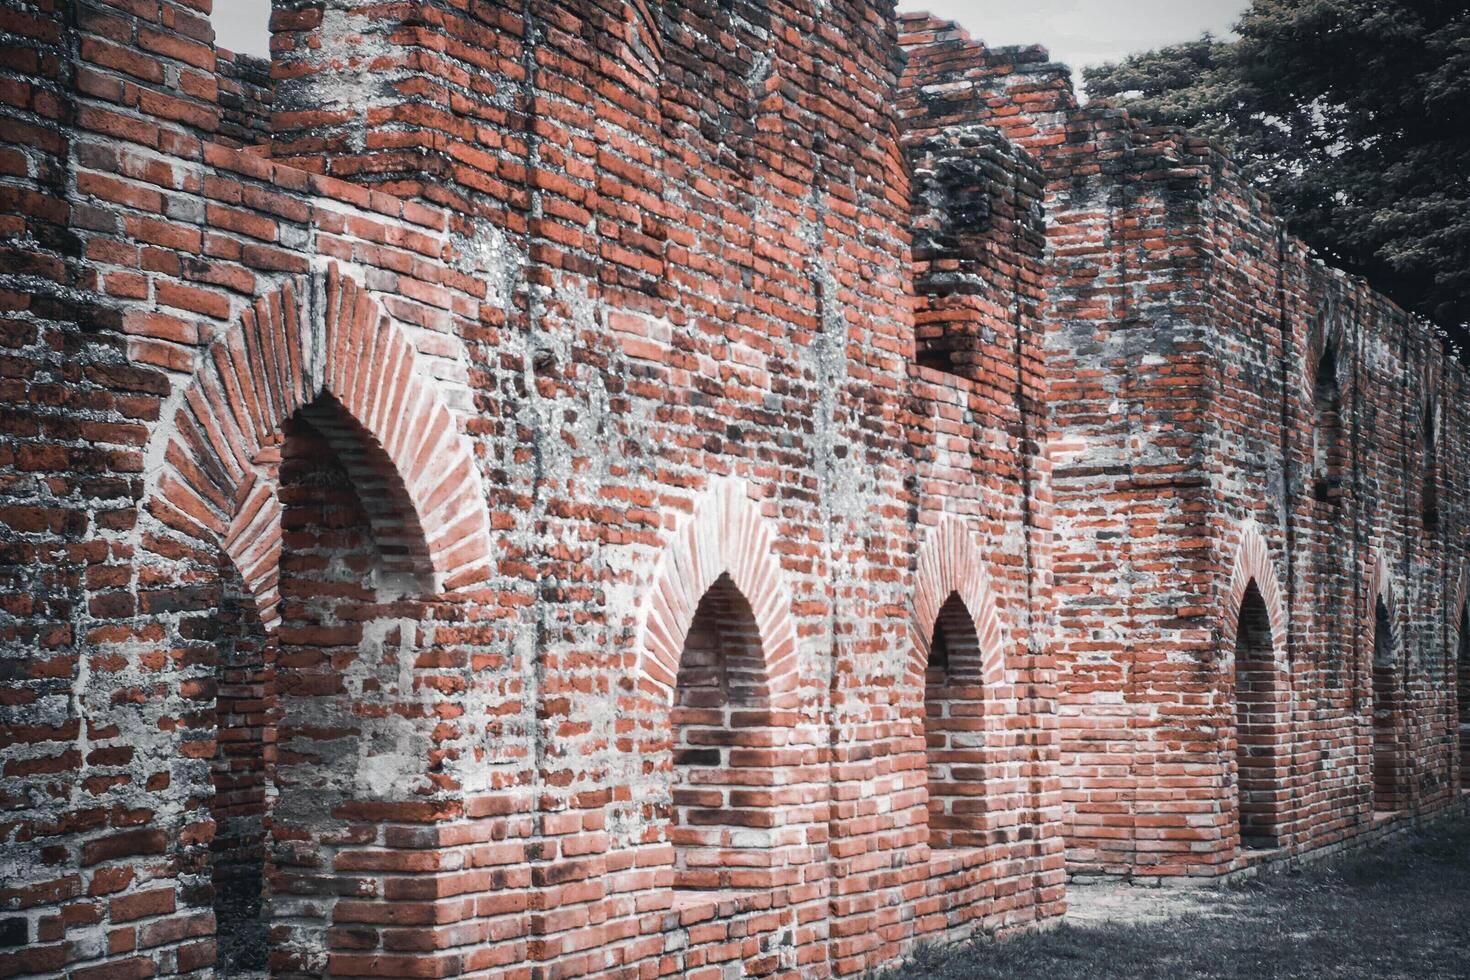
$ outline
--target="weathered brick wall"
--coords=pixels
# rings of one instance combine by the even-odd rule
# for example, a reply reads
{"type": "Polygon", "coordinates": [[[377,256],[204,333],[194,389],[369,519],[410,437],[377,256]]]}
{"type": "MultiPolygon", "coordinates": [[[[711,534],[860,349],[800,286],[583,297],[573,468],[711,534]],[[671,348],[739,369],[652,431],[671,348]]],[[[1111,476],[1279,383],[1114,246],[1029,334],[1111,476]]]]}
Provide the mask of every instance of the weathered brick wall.
{"type": "MultiPolygon", "coordinates": [[[[1045,828],[1031,857],[1043,909],[1061,900],[1058,782],[1055,767],[1054,677],[1049,640],[1052,628],[1050,466],[1043,449],[1046,383],[1040,318],[1044,248],[1041,175],[1032,161],[984,125],[939,126],[922,114],[904,113],[902,143],[910,174],[915,315],[915,421],[910,438],[918,455],[922,507],[977,516],[984,534],[978,555],[990,555],[987,575],[1000,584],[998,609],[1013,648],[1022,643],[1029,657],[1004,671],[973,669],[982,682],[970,693],[954,642],[948,644],[949,671],[937,670],[930,654],[930,719],[948,691],[945,715],[963,717],[973,711],[964,702],[973,696],[990,732],[997,723],[1009,729],[1012,748],[975,754],[972,793],[994,800],[999,793],[1017,793],[1016,803],[974,802],[988,814],[993,841],[1029,835],[1028,823],[1045,828]],[[1012,700],[998,703],[991,691],[1008,691],[1012,700]]],[[[928,582],[921,577],[916,604],[926,601],[942,618],[945,587],[924,595],[928,582]]],[[[968,808],[962,792],[947,807],[955,814],[968,808]]],[[[943,725],[930,724],[931,746],[943,725]]],[[[931,840],[937,806],[931,802],[931,840]]],[[[930,799],[938,793],[931,773],[930,799]]]]}
{"type": "Polygon", "coordinates": [[[1244,782],[1247,840],[1300,852],[1448,802],[1459,771],[1451,667],[1464,639],[1465,381],[1423,326],[1307,257],[1210,146],[1139,129],[1114,109],[1079,107],[1042,51],[988,52],[952,27],[867,3],[458,3],[277,0],[268,141],[262,79],[212,48],[208,2],[0,1],[4,113],[3,524],[0,967],[11,974],[204,975],[265,967],[282,975],[853,975],[929,941],[1031,926],[1063,912],[1064,829],[1073,870],[1208,874],[1241,866],[1236,781],[1244,782]],[[1330,348],[1339,385],[1318,384],[1330,348]]]}
{"type": "Polygon", "coordinates": [[[217,53],[218,93],[221,115],[218,140],[231,145],[252,146],[268,145],[271,135],[271,116],[274,97],[270,60],[220,49],[217,53]]]}
{"type": "Polygon", "coordinates": [[[4,710],[4,969],[95,976],[205,974],[267,963],[277,975],[784,974],[855,974],[931,939],[1018,928],[1061,913],[1063,876],[1049,628],[1049,524],[1036,270],[1042,243],[1034,177],[1000,141],[988,140],[974,186],[998,215],[987,261],[946,279],[937,250],[910,268],[909,225],[945,218],[912,197],[893,103],[898,54],[891,10],[866,4],[658,5],[277,3],[272,146],[252,149],[210,45],[207,3],[5,2],[8,240],[6,347],[4,710]],[[932,322],[962,324],[969,359],[949,373],[914,366],[916,277],[932,322]],[[394,56],[350,64],[374,98],[331,101],[342,47],[372,43],[394,56]]]}
{"type": "MultiPolygon", "coordinates": [[[[1222,366],[1214,415],[1220,419],[1216,512],[1224,529],[1259,524],[1284,590],[1290,629],[1276,644],[1291,684],[1274,750],[1280,770],[1276,820],[1280,846],[1303,848],[1327,845],[1370,828],[1389,811],[1431,812],[1456,797],[1458,786],[1454,658],[1465,599],[1457,592],[1466,562],[1463,490],[1470,468],[1463,441],[1467,415],[1464,371],[1444,353],[1438,337],[1361,283],[1326,268],[1284,235],[1265,202],[1231,191],[1242,184],[1231,166],[1216,156],[1212,162],[1211,241],[1233,243],[1212,255],[1215,317],[1233,329],[1216,333],[1215,361],[1222,366]],[[1380,598],[1393,641],[1385,643],[1375,619],[1380,598]]],[[[1235,541],[1222,537],[1221,561],[1235,541]]]]}
{"type": "Polygon", "coordinates": [[[1384,822],[1384,811],[1429,812],[1451,800],[1456,779],[1453,661],[1465,599],[1457,590],[1464,565],[1464,375],[1433,334],[1366,288],[1311,259],[1214,146],[1178,134],[1141,128],[1116,108],[1077,105],[1065,71],[1038,48],[989,50],[952,24],[915,14],[900,20],[908,61],[902,112],[935,127],[987,124],[1035,156],[1044,174],[1048,246],[1045,279],[1057,668],[1068,866],[1075,872],[1213,874],[1247,865],[1258,851],[1293,853],[1338,842],[1384,822]],[[1382,592],[1396,651],[1374,694],[1374,600],[1382,592]],[[1316,397],[1318,364],[1327,345],[1336,352],[1338,393],[1316,397]],[[1266,624],[1237,646],[1237,619],[1258,606],[1266,624]],[[1237,782],[1243,782],[1251,826],[1241,847],[1237,782]],[[1434,416],[1434,466],[1426,466],[1426,414],[1434,416]]]}

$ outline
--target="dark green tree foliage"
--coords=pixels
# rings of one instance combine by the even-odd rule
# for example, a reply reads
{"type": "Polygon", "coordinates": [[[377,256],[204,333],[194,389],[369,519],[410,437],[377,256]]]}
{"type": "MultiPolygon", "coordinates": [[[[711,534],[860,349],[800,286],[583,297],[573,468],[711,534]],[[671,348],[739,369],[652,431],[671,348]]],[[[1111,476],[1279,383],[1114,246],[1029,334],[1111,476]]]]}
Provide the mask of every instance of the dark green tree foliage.
{"type": "Polygon", "coordinates": [[[1296,233],[1335,264],[1361,274],[1402,305],[1445,326],[1462,349],[1470,339],[1470,1],[1449,0],[1255,0],[1236,26],[1239,40],[1198,39],[1085,71],[1085,86],[1091,98],[1108,99],[1144,121],[1181,126],[1224,142],[1248,177],[1266,190],[1296,233]]]}

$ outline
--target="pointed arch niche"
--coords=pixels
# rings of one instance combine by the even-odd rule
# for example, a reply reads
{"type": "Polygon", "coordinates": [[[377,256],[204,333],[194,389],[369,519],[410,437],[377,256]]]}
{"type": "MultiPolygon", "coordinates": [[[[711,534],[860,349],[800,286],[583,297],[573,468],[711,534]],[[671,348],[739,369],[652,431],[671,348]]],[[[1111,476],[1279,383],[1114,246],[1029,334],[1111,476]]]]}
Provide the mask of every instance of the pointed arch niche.
{"type": "MultiPolygon", "coordinates": [[[[490,573],[489,524],[473,453],[411,343],[363,288],[331,266],[323,276],[294,280],[259,300],[203,352],[148,448],[149,480],[140,580],[151,584],[142,601],[150,611],[166,613],[174,644],[186,651],[180,683],[211,693],[179,738],[216,747],[206,780],[192,795],[214,830],[207,847],[223,961],[229,969],[256,968],[267,940],[266,878],[289,909],[292,895],[325,894],[341,886],[330,845],[320,847],[323,860],[293,875],[272,876],[273,861],[308,843],[341,840],[343,818],[333,808],[362,794],[376,804],[409,792],[429,760],[405,759],[403,773],[365,791],[355,780],[354,761],[374,743],[378,714],[357,712],[341,680],[346,669],[380,670],[387,659],[411,657],[419,632],[385,600],[428,597],[481,580],[490,573]]],[[[329,921],[297,911],[292,930],[329,945],[329,921]]],[[[374,689],[375,707],[387,715],[393,700],[419,697],[389,682],[374,689]]]]}
{"type": "Polygon", "coordinates": [[[353,477],[390,570],[421,578],[420,591],[429,594],[483,580],[489,573],[489,525],[483,490],[470,448],[410,342],[370,295],[334,265],[313,283],[292,282],[248,308],[234,326],[210,346],[183,392],[169,428],[149,512],[175,533],[222,547],[241,574],[263,625],[271,631],[279,621],[280,506],[275,479],[287,420],[301,416],[326,437],[353,477]]]}
{"type": "Polygon", "coordinates": [[[1235,694],[1236,802],[1241,846],[1250,849],[1271,849],[1280,845],[1281,811],[1285,793],[1288,728],[1285,707],[1285,680],[1278,665],[1267,607],[1254,581],[1247,588],[1236,623],[1234,685],[1235,694]]]}
{"type": "Polygon", "coordinates": [[[995,793],[1001,748],[992,742],[1003,721],[995,708],[1006,686],[1006,640],[978,541],[959,519],[947,515],[927,533],[918,556],[911,620],[912,657],[906,684],[924,691],[923,725],[927,808],[923,816],[930,849],[941,850],[982,847],[989,844],[1001,813],[1020,804],[995,793]]]}
{"type": "Polygon", "coordinates": [[[1276,572],[1264,537],[1253,523],[1243,526],[1232,572],[1225,617],[1227,642],[1233,651],[1232,693],[1234,757],[1230,762],[1240,847],[1247,849],[1273,849],[1283,844],[1291,760],[1290,681],[1281,656],[1286,636],[1286,612],[1276,572]]]}
{"type": "Polygon", "coordinates": [[[1408,763],[1403,728],[1404,666],[1399,614],[1396,595],[1387,566],[1380,556],[1375,565],[1369,600],[1373,603],[1371,642],[1369,657],[1371,696],[1372,751],[1370,769],[1372,809],[1377,814],[1393,813],[1408,807],[1408,763]]]}
{"type": "Polygon", "coordinates": [[[639,631],[639,684],[658,712],[667,711],[668,752],[660,767],[667,771],[668,798],[660,816],[673,850],[672,886],[681,900],[696,900],[711,893],[770,889],[794,882],[801,830],[777,821],[802,821],[803,808],[781,805],[799,802],[813,775],[805,770],[796,732],[797,635],[786,578],[774,553],[775,534],[740,480],[720,480],[699,496],[690,516],[675,529],[660,558],[639,631]]]}

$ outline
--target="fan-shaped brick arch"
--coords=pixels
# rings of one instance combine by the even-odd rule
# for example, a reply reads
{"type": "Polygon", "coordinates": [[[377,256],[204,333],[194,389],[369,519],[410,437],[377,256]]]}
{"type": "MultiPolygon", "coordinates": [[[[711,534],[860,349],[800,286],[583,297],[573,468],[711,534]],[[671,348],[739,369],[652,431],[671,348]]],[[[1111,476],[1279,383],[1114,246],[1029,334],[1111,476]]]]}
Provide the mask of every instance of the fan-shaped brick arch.
{"type": "Polygon", "coordinates": [[[980,543],[960,519],[946,514],[927,534],[918,555],[910,621],[914,635],[909,670],[914,684],[922,691],[934,630],[942,608],[951,594],[958,594],[973,618],[983,660],[983,682],[988,688],[1004,681],[1007,642],[990,581],[984,567],[980,543]]]}
{"type": "Polygon", "coordinates": [[[1286,639],[1287,613],[1275,565],[1271,559],[1268,545],[1258,528],[1251,522],[1242,528],[1226,596],[1226,606],[1223,622],[1232,626],[1237,622],[1247,589],[1253,581],[1265,604],[1269,620],[1273,648],[1280,652],[1286,639]]]}
{"type": "Polygon", "coordinates": [[[701,599],[722,574],[727,574],[751,608],[759,637],[766,684],[772,707],[788,707],[796,687],[797,633],[785,576],[774,553],[775,533],[739,480],[719,480],[699,496],[693,512],[671,535],[658,564],[640,632],[641,676],[646,689],[664,703],[672,704],[681,654],[701,599]]]}
{"type": "Polygon", "coordinates": [[[425,575],[433,591],[458,588],[483,579],[489,573],[489,525],[483,490],[470,448],[410,342],[370,295],[332,264],[324,276],[294,282],[257,301],[208,349],[178,402],[172,421],[159,435],[167,440],[149,510],[167,526],[202,541],[218,541],[240,572],[267,630],[273,630],[279,618],[278,567],[281,548],[281,512],[275,478],[284,421],[301,410],[337,450],[361,494],[388,570],[425,575]]]}

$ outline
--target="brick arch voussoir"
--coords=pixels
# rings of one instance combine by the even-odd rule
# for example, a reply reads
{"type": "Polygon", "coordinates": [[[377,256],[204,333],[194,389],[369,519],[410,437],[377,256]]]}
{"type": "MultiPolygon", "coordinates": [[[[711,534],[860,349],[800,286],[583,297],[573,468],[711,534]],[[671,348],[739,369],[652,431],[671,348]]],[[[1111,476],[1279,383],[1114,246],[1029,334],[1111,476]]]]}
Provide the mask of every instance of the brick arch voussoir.
{"type": "Polygon", "coordinates": [[[218,544],[237,567],[268,633],[279,624],[280,504],[275,492],[284,423],[300,410],[338,451],[356,483],[376,490],[368,515],[391,570],[417,573],[432,593],[462,587],[487,578],[491,559],[485,497],[471,450],[410,342],[366,290],[332,264],[323,276],[293,280],[252,304],[206,351],[178,399],[149,509],[164,525],[199,541],[218,544]]]}
{"type": "Polygon", "coordinates": [[[491,572],[490,530],[485,493],[471,448],[413,344],[361,286],[332,266],[327,270],[324,344],[327,356],[322,385],[381,453],[376,467],[398,483],[394,490],[408,505],[401,514],[418,522],[412,533],[398,535],[432,570],[435,588],[452,590],[485,580],[491,572]]]}
{"type": "Polygon", "coordinates": [[[793,707],[797,683],[797,632],[788,583],[775,551],[776,536],[772,527],[749,496],[743,481],[727,479],[714,482],[698,498],[692,513],[675,529],[659,558],[652,584],[644,602],[638,642],[640,685],[662,704],[673,705],[680,658],[701,598],[726,573],[750,606],[759,636],[766,684],[773,708],[793,707]]]}
{"type": "Polygon", "coordinates": [[[994,591],[984,564],[981,543],[959,518],[946,514],[928,532],[918,554],[910,617],[912,640],[908,669],[911,685],[922,691],[934,631],[941,608],[951,594],[958,594],[972,618],[982,653],[982,684],[991,690],[1004,683],[1007,675],[1005,659],[1009,648],[1009,641],[997,607],[994,591]]]}
{"type": "Polygon", "coordinates": [[[314,387],[310,380],[299,299],[310,300],[310,284],[301,279],[289,281],[273,294],[257,299],[200,357],[194,374],[179,394],[162,454],[162,471],[147,506],[161,523],[200,542],[219,545],[238,570],[263,625],[272,632],[279,619],[280,506],[274,488],[282,421],[303,406],[314,387]]]}
{"type": "Polygon", "coordinates": [[[1227,592],[1223,621],[1231,631],[1235,630],[1247,589],[1254,583],[1266,606],[1270,627],[1273,657],[1279,658],[1285,649],[1288,624],[1288,617],[1284,596],[1268,544],[1255,523],[1247,523],[1241,530],[1227,592]]]}

